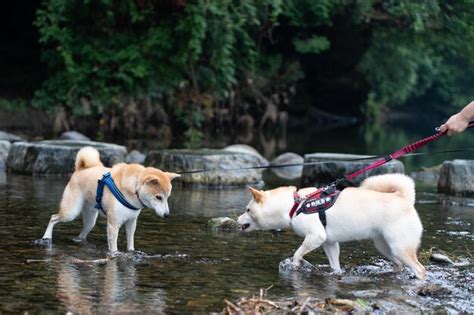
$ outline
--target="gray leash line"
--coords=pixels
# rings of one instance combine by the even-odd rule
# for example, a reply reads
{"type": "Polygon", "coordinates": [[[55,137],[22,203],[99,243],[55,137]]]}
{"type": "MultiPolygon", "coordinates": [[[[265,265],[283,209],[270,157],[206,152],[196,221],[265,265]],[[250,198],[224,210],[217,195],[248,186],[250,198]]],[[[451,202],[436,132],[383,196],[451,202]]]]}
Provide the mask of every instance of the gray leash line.
{"type": "MultiPolygon", "coordinates": [[[[245,167],[224,169],[204,169],[187,171],[177,172],[178,174],[183,175],[200,173],[213,172],[225,172],[245,170],[252,170],[265,169],[280,168],[300,166],[313,165],[324,164],[333,162],[335,161],[328,160],[326,161],[309,162],[299,163],[282,164],[272,165],[265,165],[245,167]]],[[[415,156],[431,155],[451,153],[466,152],[473,152],[474,148],[469,148],[465,149],[460,149],[429,152],[410,153],[405,155],[404,157],[415,156]]],[[[384,155],[372,155],[367,157],[361,158],[339,160],[336,161],[350,162],[366,161],[384,157],[384,155]]]]}

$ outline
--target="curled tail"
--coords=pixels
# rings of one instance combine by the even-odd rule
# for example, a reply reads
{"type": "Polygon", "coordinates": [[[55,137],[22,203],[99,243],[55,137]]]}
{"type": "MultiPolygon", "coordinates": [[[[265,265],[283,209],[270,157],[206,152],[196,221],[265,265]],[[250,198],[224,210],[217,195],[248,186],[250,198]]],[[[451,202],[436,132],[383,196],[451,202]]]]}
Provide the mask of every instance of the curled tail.
{"type": "Polygon", "coordinates": [[[414,181],[409,177],[403,174],[385,174],[383,175],[379,175],[367,178],[362,183],[360,187],[363,188],[380,192],[384,192],[388,193],[393,192],[398,192],[400,196],[410,202],[413,206],[415,202],[415,188],[414,181]]]}
{"type": "Polygon", "coordinates": [[[103,165],[100,159],[100,155],[97,149],[93,148],[94,147],[86,146],[88,147],[84,147],[79,150],[76,156],[75,163],[75,170],[78,171],[92,167],[97,166],[103,166],[103,165]]]}

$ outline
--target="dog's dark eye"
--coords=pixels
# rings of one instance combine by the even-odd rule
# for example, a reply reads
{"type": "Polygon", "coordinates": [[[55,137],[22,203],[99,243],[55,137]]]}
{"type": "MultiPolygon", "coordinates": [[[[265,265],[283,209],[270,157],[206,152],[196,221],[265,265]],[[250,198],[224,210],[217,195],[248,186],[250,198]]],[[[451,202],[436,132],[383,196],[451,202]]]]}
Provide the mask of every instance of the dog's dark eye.
{"type": "Polygon", "coordinates": [[[159,195],[157,195],[156,198],[160,201],[162,201],[162,197],[159,195]]]}
{"type": "Polygon", "coordinates": [[[248,207],[246,212],[249,213],[250,211],[250,209],[248,207]]]}

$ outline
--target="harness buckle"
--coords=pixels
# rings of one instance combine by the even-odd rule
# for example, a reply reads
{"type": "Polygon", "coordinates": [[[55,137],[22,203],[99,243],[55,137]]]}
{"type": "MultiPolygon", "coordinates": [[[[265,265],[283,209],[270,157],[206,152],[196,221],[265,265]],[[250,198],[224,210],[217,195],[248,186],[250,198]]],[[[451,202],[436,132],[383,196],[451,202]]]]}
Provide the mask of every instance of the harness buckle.
{"type": "Polygon", "coordinates": [[[294,202],[298,204],[299,204],[307,198],[302,197],[296,192],[295,191],[293,195],[294,199],[294,202]]]}

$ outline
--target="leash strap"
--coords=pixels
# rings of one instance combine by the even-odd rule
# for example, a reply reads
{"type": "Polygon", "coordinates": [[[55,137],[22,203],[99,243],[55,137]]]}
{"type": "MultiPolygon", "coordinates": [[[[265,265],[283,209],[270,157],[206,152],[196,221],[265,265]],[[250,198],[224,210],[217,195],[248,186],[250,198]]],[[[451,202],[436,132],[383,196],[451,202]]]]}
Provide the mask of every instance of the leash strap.
{"type": "Polygon", "coordinates": [[[103,175],[102,179],[98,180],[98,184],[96,192],[96,203],[95,208],[101,210],[105,215],[105,211],[102,205],[102,200],[103,196],[104,186],[107,186],[116,199],[124,206],[132,210],[142,210],[134,206],[129,203],[124,196],[120,191],[116,185],[109,171],[103,175]]]}
{"type": "MultiPolygon", "coordinates": [[[[446,131],[442,132],[438,132],[435,134],[408,145],[390,154],[362,169],[350,174],[345,176],[344,179],[350,180],[358,176],[363,173],[380,166],[392,160],[393,159],[397,159],[403,156],[424,146],[429,143],[438,139],[442,136],[446,134],[446,131]]],[[[470,122],[467,128],[471,128],[474,127],[474,122],[470,122]]]]}

